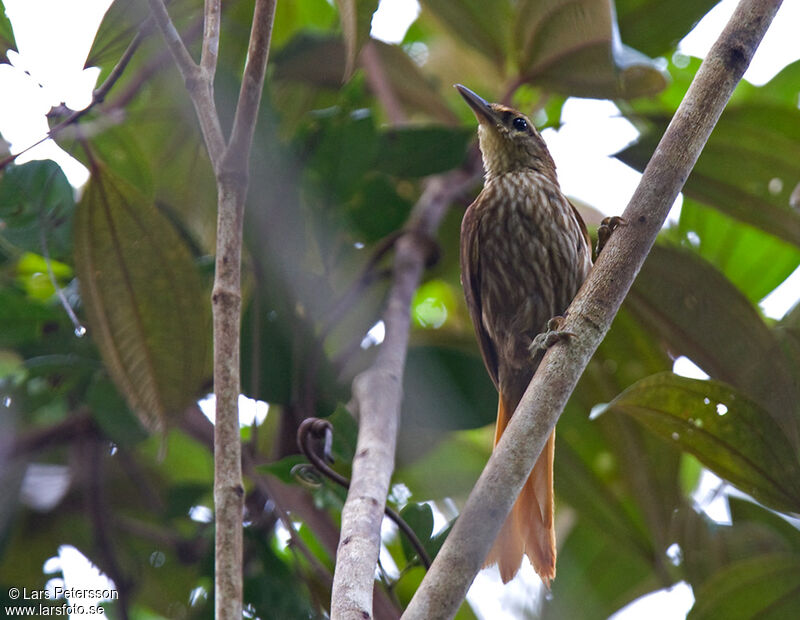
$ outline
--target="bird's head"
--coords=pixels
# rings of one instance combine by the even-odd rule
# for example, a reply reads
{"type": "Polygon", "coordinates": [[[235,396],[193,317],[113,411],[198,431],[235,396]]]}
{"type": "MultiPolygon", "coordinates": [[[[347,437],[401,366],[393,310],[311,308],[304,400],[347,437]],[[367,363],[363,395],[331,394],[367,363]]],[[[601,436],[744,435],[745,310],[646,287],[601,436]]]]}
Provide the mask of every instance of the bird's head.
{"type": "Polygon", "coordinates": [[[505,105],[488,102],[463,85],[454,85],[475,114],[479,123],[478,131],[480,147],[488,179],[513,171],[531,169],[541,173],[555,180],[555,166],[544,141],[530,120],[522,113],[505,105]]]}

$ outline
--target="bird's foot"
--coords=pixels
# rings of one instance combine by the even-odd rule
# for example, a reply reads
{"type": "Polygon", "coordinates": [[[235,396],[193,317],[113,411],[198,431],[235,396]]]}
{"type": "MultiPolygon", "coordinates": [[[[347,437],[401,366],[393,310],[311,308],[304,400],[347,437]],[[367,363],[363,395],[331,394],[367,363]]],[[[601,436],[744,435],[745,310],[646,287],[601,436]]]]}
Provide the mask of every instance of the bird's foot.
{"type": "Polygon", "coordinates": [[[529,347],[530,352],[535,356],[548,349],[558,342],[575,336],[577,334],[562,329],[564,323],[566,319],[562,316],[556,316],[548,320],[546,330],[535,337],[532,341],[529,347]]]}
{"type": "Polygon", "coordinates": [[[612,217],[607,217],[602,220],[597,232],[598,238],[596,249],[596,255],[599,255],[602,250],[605,246],[614,231],[618,228],[627,224],[627,223],[622,217],[616,216],[610,216],[612,217]]]}

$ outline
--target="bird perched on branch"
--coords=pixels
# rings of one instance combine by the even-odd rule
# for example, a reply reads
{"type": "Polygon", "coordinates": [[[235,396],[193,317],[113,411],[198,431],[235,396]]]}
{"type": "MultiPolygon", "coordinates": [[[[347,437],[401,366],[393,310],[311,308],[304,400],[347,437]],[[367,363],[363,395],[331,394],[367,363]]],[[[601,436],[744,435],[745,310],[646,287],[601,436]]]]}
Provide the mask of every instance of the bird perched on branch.
{"type": "MultiPolygon", "coordinates": [[[[465,296],[485,365],[499,393],[495,446],[503,433],[542,357],[541,349],[565,334],[557,331],[557,321],[550,320],[564,313],[592,267],[590,240],[582,218],[560,190],[553,161],[539,132],[525,115],[509,107],[488,102],[462,85],[455,86],[477,116],[479,143],[485,170],[485,187],[464,214],[461,231],[461,275],[465,296]]],[[[525,553],[547,587],[555,575],[556,550],[553,517],[553,464],[555,435],[553,431],[486,559],[485,567],[497,563],[504,584],[516,575],[525,553]]]]}

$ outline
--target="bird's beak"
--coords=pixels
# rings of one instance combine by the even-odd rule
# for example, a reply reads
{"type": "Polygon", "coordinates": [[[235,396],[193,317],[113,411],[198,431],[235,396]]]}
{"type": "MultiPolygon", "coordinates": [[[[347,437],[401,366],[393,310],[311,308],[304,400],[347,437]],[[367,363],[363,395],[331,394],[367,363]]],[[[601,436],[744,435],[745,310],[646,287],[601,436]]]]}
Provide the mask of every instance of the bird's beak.
{"type": "Polygon", "coordinates": [[[487,101],[482,98],[471,90],[460,84],[456,84],[455,87],[459,92],[467,103],[473,110],[479,123],[485,123],[495,124],[496,121],[494,112],[487,101]]]}

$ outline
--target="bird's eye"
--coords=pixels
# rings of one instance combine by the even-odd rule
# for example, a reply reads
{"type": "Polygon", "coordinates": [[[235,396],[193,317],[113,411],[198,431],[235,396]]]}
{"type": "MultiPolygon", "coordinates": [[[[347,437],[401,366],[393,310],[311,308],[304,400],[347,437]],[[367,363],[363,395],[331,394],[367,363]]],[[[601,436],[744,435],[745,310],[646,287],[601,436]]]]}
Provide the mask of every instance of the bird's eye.
{"type": "Polygon", "coordinates": [[[512,125],[515,130],[522,132],[526,132],[528,129],[528,123],[523,117],[518,117],[513,120],[512,125]]]}

